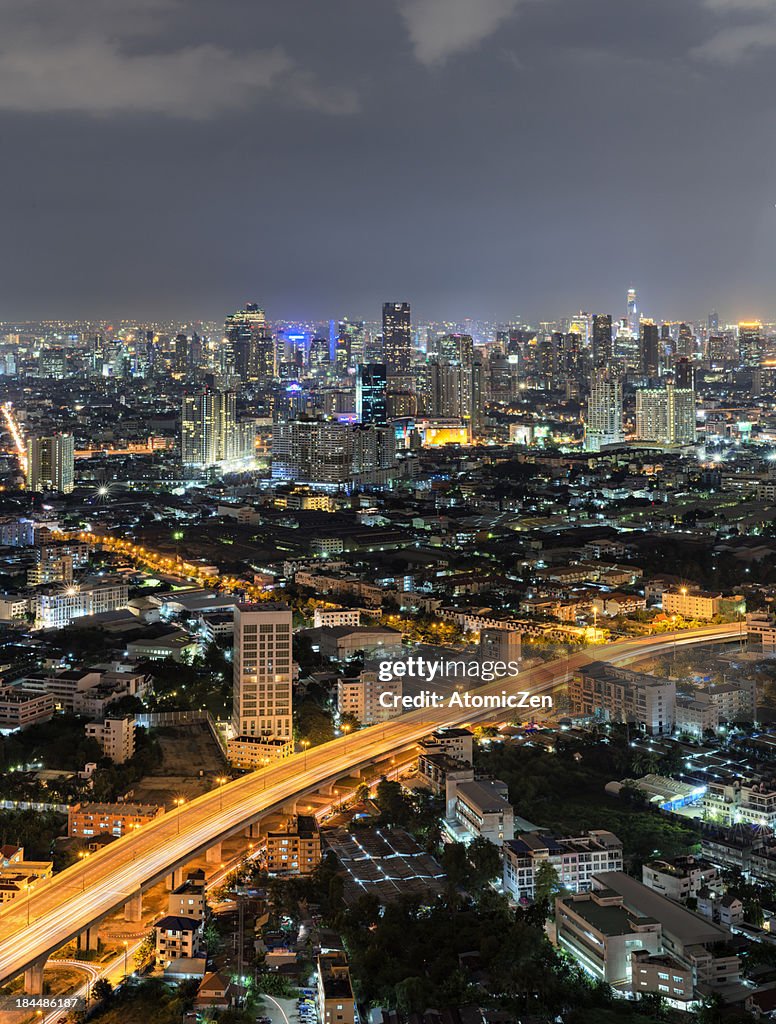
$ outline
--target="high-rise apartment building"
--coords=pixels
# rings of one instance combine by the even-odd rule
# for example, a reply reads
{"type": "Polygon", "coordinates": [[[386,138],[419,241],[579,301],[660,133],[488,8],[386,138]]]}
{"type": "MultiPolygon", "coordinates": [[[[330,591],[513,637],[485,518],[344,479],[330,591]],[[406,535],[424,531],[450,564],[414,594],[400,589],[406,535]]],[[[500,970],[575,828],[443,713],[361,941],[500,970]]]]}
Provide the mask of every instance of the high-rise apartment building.
{"type": "Polygon", "coordinates": [[[183,401],[181,429],[181,460],[185,467],[204,469],[211,467],[226,467],[249,460],[255,455],[255,429],[252,423],[238,422],[236,393],[232,391],[221,392],[207,389],[197,394],[185,396],[183,401]]]}
{"type": "Polygon", "coordinates": [[[287,605],[279,603],[241,604],[235,608],[234,625],[232,738],[229,748],[230,760],[239,767],[259,767],[261,763],[292,753],[292,611],[287,605]]]}
{"type": "Polygon", "coordinates": [[[409,303],[384,303],[382,317],[383,335],[383,358],[386,365],[388,376],[405,376],[410,372],[411,366],[412,341],[411,336],[411,312],[409,303]]]}
{"type": "Polygon", "coordinates": [[[587,420],[585,426],[585,446],[588,451],[597,451],[606,445],[620,444],[624,441],[623,420],[623,402],[622,385],[621,380],[606,369],[593,370],[591,381],[591,388],[588,404],[587,420]]]}
{"type": "Polygon", "coordinates": [[[357,419],[363,424],[376,424],[384,426],[387,422],[387,378],[385,364],[381,363],[358,364],[356,380],[356,411],[357,419]]]}
{"type": "Polygon", "coordinates": [[[682,388],[669,384],[666,388],[640,389],[636,391],[636,436],[641,440],[653,441],[659,444],[695,444],[697,434],[696,421],[695,393],[692,389],[682,388]]]}
{"type": "Polygon", "coordinates": [[[278,421],[273,427],[272,444],[272,478],[278,480],[287,480],[324,486],[341,487],[351,483],[387,483],[396,471],[396,435],[392,428],[371,424],[356,426],[329,420],[296,420],[278,421]]]}
{"type": "Polygon", "coordinates": [[[57,434],[47,437],[32,437],[28,439],[27,450],[27,487],[33,491],[52,490],[67,494],[72,492],[74,488],[74,437],[70,434],[57,434]]]}

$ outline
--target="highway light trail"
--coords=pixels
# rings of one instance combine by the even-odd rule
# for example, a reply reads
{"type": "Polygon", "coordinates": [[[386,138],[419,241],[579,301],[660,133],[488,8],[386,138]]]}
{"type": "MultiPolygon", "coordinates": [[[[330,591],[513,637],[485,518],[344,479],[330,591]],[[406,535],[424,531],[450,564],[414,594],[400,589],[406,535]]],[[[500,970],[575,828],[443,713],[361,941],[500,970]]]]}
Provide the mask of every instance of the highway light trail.
{"type": "Polygon", "coordinates": [[[10,433],[23,471],[26,475],[28,468],[28,461],[26,445],[23,438],[18,424],[14,415],[12,405],[9,401],[2,405],[2,411],[8,432],[10,433]]]}

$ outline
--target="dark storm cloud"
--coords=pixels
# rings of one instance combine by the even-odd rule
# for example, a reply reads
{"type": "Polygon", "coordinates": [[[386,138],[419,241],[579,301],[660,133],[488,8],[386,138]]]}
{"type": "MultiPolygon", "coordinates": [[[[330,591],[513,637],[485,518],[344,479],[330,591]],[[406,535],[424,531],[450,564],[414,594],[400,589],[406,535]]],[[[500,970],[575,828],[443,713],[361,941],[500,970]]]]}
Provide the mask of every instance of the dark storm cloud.
{"type": "Polygon", "coordinates": [[[0,0],[0,126],[3,142],[4,231],[0,254],[0,318],[77,315],[215,317],[253,297],[276,316],[336,316],[348,312],[374,318],[385,298],[410,298],[421,316],[552,317],[580,307],[621,310],[624,289],[637,283],[648,313],[691,317],[716,304],[724,315],[770,315],[776,232],[771,62],[776,45],[776,5],[770,0],[467,0],[282,0],[0,0]]]}

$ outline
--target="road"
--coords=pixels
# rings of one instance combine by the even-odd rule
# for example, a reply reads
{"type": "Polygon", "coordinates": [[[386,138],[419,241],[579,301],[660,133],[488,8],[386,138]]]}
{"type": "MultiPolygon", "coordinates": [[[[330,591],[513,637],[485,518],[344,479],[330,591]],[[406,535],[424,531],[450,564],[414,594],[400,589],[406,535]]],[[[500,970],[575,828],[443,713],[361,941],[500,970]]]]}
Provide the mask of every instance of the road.
{"type": "MultiPolygon", "coordinates": [[[[7,902],[0,910],[0,983],[35,965],[42,966],[44,959],[86,929],[205,850],[262,818],[265,814],[354,771],[409,748],[435,728],[445,725],[461,725],[495,717],[493,710],[481,711],[442,708],[411,711],[383,725],[373,726],[319,746],[231,782],[180,807],[39,884],[26,897],[7,902]]],[[[477,694],[492,695],[508,692],[546,693],[566,681],[570,673],[592,661],[621,662],[692,644],[734,641],[742,635],[742,624],[704,627],[675,634],[626,639],[536,667],[516,676],[477,688],[477,694]]]]}

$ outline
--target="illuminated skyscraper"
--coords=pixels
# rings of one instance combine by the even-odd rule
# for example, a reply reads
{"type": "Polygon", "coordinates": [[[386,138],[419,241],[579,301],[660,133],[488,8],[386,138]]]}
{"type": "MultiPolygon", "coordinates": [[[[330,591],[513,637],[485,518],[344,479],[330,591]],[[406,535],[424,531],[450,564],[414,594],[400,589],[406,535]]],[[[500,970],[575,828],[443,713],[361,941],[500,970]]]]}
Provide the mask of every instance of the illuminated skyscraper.
{"type": "Polygon", "coordinates": [[[641,440],[651,441],[662,445],[695,443],[697,434],[696,425],[695,392],[690,388],[680,388],[669,384],[666,388],[642,389],[636,390],[636,436],[641,440]]]}
{"type": "Polygon", "coordinates": [[[621,380],[608,371],[599,369],[592,372],[591,391],[588,400],[588,410],[585,428],[585,446],[588,451],[597,451],[606,445],[620,444],[624,441],[623,420],[623,397],[621,380]]]}
{"type": "Polygon", "coordinates": [[[637,303],[637,294],[635,288],[629,288],[627,294],[627,325],[631,338],[637,339],[639,336],[639,313],[637,303]]]}
{"type": "Polygon", "coordinates": [[[659,337],[658,326],[650,321],[643,321],[641,325],[640,350],[640,371],[643,376],[649,378],[657,377],[659,372],[659,337]]]}
{"type": "Polygon", "coordinates": [[[741,366],[758,366],[761,360],[763,343],[762,332],[762,324],[758,321],[739,323],[739,361],[741,366]]]}
{"type": "Polygon", "coordinates": [[[181,460],[185,467],[201,469],[238,463],[252,458],[255,454],[255,429],[251,423],[241,423],[237,420],[236,393],[232,391],[222,392],[207,389],[200,393],[185,396],[183,400],[181,428],[181,460]]]}
{"type": "Polygon", "coordinates": [[[596,314],[593,318],[593,334],[592,338],[593,350],[593,364],[596,369],[604,368],[608,366],[612,358],[613,353],[612,342],[612,314],[596,314]]]}
{"type": "Polygon", "coordinates": [[[47,437],[32,437],[27,440],[27,487],[32,491],[52,490],[66,494],[74,490],[74,439],[72,434],[57,434],[47,437]]]}
{"type": "Polygon", "coordinates": [[[387,421],[387,406],[386,402],[387,380],[385,364],[380,363],[359,364],[357,369],[356,386],[356,414],[360,423],[385,425],[387,421]]]}
{"type": "Polygon", "coordinates": [[[383,308],[383,356],[388,376],[405,376],[410,372],[412,347],[411,336],[411,315],[409,303],[384,303],[383,308]]]}
{"type": "Polygon", "coordinates": [[[277,375],[277,358],[275,344],[264,310],[254,303],[248,303],[244,310],[226,317],[225,328],[224,368],[226,372],[234,373],[244,381],[268,383],[277,375]]]}

